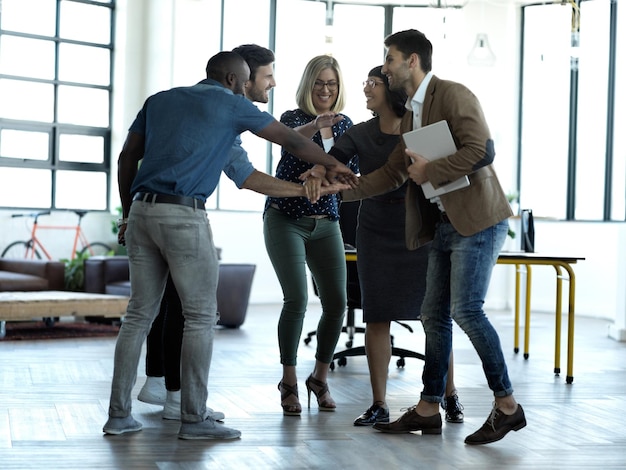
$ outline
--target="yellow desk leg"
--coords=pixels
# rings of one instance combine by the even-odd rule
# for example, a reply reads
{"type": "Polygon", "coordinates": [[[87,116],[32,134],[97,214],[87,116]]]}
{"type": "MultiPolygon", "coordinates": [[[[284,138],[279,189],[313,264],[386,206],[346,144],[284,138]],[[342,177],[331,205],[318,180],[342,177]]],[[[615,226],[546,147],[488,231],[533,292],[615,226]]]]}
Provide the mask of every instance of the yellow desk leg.
{"type": "Polygon", "coordinates": [[[530,325],[531,303],[531,297],[532,275],[532,270],[530,265],[526,265],[526,303],[525,307],[526,311],[525,318],[525,330],[524,359],[528,359],[529,355],[529,345],[530,325]]]}
{"type": "Polygon", "coordinates": [[[564,264],[563,267],[568,271],[569,277],[569,296],[568,319],[568,351],[567,366],[566,383],[569,384],[573,383],[574,340],[575,308],[575,275],[573,270],[569,264],[564,264]]]}
{"type": "Polygon", "coordinates": [[[557,377],[560,373],[560,359],[561,337],[561,327],[562,323],[561,319],[562,311],[562,282],[563,276],[560,267],[556,265],[554,265],[557,274],[556,289],[556,307],[555,311],[556,315],[555,320],[555,345],[554,368],[554,372],[557,377]]]}
{"type": "Polygon", "coordinates": [[[516,355],[519,351],[519,338],[520,316],[520,296],[521,298],[520,289],[520,265],[516,263],[515,286],[515,306],[514,329],[514,352],[516,355]]]}

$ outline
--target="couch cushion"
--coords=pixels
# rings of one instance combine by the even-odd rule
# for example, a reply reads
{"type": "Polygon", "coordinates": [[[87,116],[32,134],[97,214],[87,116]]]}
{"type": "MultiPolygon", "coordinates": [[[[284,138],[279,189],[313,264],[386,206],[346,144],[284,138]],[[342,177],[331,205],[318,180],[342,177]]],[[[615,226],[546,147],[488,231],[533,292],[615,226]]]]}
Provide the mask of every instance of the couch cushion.
{"type": "Polygon", "coordinates": [[[105,286],[105,293],[111,295],[115,295],[130,296],[130,281],[120,281],[118,282],[114,282],[110,283],[105,286]]]}
{"type": "Polygon", "coordinates": [[[24,274],[5,271],[0,271],[0,291],[30,291],[49,290],[49,284],[47,279],[36,276],[24,274]]]}

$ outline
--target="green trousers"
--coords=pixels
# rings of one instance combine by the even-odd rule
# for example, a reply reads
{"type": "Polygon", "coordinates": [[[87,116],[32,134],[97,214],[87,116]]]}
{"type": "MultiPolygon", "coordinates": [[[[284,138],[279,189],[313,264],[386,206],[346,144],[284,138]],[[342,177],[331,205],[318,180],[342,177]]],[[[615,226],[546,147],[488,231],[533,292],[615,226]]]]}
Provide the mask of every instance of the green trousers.
{"type": "Polygon", "coordinates": [[[268,208],[264,218],[264,233],[266,248],[283,291],[283,305],[278,324],[278,336],[281,364],[295,366],[297,362],[297,349],[300,341],[308,299],[307,266],[311,273],[315,282],[322,306],[322,314],[318,323],[316,335],[317,339],[316,359],[324,363],[330,363],[341,331],[347,302],[346,285],[346,266],[343,242],[338,221],[332,221],[327,218],[318,219],[308,218],[294,219],[273,208],[268,208]]]}

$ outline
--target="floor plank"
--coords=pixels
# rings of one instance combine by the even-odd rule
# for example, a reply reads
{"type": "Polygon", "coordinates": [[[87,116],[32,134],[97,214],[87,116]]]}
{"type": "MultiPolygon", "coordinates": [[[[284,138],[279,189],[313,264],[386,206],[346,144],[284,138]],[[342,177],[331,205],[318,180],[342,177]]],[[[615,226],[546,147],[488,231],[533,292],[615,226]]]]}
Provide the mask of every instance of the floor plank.
{"type": "MultiPolygon", "coordinates": [[[[0,342],[0,466],[4,469],[96,468],[107,469],[306,469],[339,468],[343,469],[406,468],[469,469],[626,468],[626,425],[622,422],[626,390],[626,345],[607,338],[608,321],[581,317],[576,320],[574,362],[574,384],[565,384],[566,336],[563,330],[561,376],[554,376],[554,315],[533,313],[529,360],[513,352],[513,321],[512,312],[490,312],[490,317],[500,334],[516,396],[526,411],[528,426],[497,443],[476,447],[463,445],[464,437],[483,424],[493,403],[475,351],[463,333],[455,327],[454,340],[456,382],[466,419],[464,424],[444,424],[442,436],[385,435],[368,428],[352,426],[352,420],[371,404],[366,358],[349,356],[346,367],[337,367],[330,375],[329,386],[338,405],[337,412],[319,412],[315,406],[308,410],[304,380],[314,365],[315,339],[308,346],[301,343],[299,354],[299,389],[304,411],[300,418],[282,416],[277,386],[280,376],[276,338],[277,305],[251,305],[245,324],[239,329],[221,329],[217,332],[210,379],[209,405],[225,412],[227,424],[242,431],[242,439],[224,442],[177,440],[178,423],[161,419],[159,407],[133,401],[135,417],[145,425],[143,431],[132,435],[104,436],[101,428],[106,420],[115,338],[98,338],[0,342]]],[[[394,358],[390,367],[388,396],[393,418],[400,416],[403,408],[415,403],[421,389],[422,361],[407,357],[405,368],[397,369],[394,358]]],[[[420,324],[413,324],[414,334],[394,324],[395,346],[423,352],[424,336],[420,324]]],[[[313,303],[308,312],[303,336],[316,326],[320,306],[313,303]]],[[[134,395],[140,390],[145,376],[142,360],[134,395]]],[[[337,350],[343,349],[348,335],[342,335],[337,350]]],[[[362,334],[355,336],[355,347],[363,344],[362,334]]]]}

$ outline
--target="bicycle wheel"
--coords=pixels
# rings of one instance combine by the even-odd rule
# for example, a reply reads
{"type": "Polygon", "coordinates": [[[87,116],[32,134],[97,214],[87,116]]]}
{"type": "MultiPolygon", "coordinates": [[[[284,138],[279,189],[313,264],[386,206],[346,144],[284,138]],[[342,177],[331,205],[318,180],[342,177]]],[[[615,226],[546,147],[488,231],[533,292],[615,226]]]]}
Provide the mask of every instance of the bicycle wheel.
{"type": "MultiPolygon", "coordinates": [[[[25,259],[30,256],[31,252],[30,252],[32,244],[30,241],[15,241],[6,247],[1,256],[4,258],[25,259]]],[[[41,255],[35,248],[34,253],[34,258],[41,259],[41,255]]]]}
{"type": "Polygon", "coordinates": [[[82,257],[87,254],[90,256],[104,256],[112,254],[113,248],[105,243],[99,242],[94,242],[84,247],[78,254],[82,257]]]}

